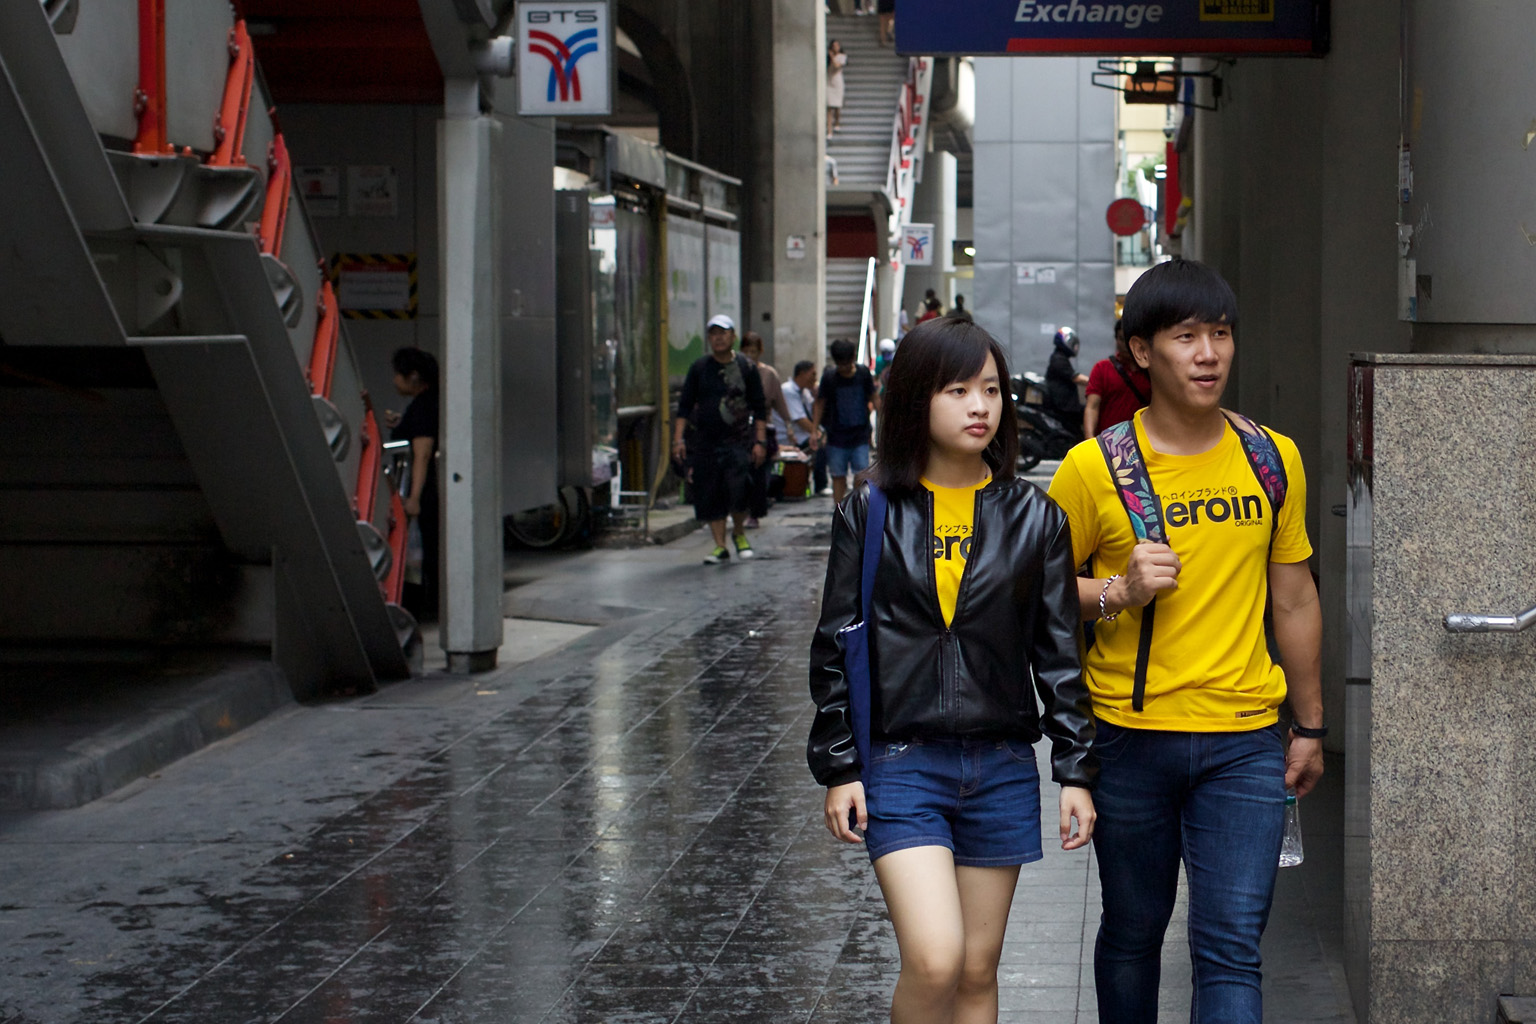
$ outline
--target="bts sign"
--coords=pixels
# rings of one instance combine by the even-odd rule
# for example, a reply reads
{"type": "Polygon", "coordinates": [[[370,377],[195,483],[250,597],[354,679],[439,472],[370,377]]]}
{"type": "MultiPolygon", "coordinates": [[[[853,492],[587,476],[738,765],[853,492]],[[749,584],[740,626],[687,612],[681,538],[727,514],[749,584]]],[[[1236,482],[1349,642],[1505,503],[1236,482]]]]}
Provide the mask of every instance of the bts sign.
{"type": "Polygon", "coordinates": [[[999,0],[903,0],[896,41],[898,52],[913,54],[1061,54],[1115,56],[1226,55],[1319,56],[1328,51],[1328,0],[999,0]]]}
{"type": "Polygon", "coordinates": [[[605,2],[560,2],[518,2],[516,15],[518,56],[516,70],[519,92],[519,113],[525,116],[556,116],[605,115],[611,113],[613,50],[609,4],[605,2]]]}

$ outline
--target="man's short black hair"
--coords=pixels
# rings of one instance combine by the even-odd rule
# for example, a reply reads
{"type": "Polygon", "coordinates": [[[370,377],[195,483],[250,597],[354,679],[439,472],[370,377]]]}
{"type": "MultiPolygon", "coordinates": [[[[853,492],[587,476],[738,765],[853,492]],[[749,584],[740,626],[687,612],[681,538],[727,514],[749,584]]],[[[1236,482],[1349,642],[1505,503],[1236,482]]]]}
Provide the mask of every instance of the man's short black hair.
{"type": "Polygon", "coordinates": [[[857,349],[853,342],[847,339],[836,339],[831,342],[829,349],[832,358],[835,363],[844,364],[851,362],[855,359],[857,349]]]}
{"type": "Polygon", "coordinates": [[[431,354],[417,347],[401,347],[392,354],[392,369],[402,377],[409,378],[414,372],[422,382],[431,387],[439,386],[439,367],[436,358],[431,354]]]}
{"type": "Polygon", "coordinates": [[[1235,330],[1237,323],[1237,300],[1231,287],[1216,270],[1198,261],[1175,258],[1150,268],[1133,284],[1126,296],[1122,320],[1124,336],[1127,340],[1138,337],[1150,344],[1156,333],[1187,321],[1208,324],[1222,323],[1235,330]]]}
{"type": "Polygon", "coordinates": [[[813,361],[809,360],[800,360],[794,366],[792,374],[792,379],[799,376],[806,371],[815,369],[815,365],[813,361]]]}

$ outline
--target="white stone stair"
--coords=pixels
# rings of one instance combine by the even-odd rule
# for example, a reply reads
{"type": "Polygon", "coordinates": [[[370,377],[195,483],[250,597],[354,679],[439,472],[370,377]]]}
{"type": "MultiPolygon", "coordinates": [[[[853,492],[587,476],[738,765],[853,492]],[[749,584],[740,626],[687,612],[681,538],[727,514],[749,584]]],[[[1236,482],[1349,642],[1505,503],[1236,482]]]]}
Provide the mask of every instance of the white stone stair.
{"type": "Polygon", "coordinates": [[[845,95],[841,127],[827,144],[827,152],[836,160],[841,187],[858,186],[877,190],[885,186],[891,150],[892,119],[896,111],[898,97],[908,69],[908,58],[897,56],[893,48],[878,45],[877,18],[870,16],[827,16],[827,38],[839,40],[850,59],[844,69],[845,95]]]}

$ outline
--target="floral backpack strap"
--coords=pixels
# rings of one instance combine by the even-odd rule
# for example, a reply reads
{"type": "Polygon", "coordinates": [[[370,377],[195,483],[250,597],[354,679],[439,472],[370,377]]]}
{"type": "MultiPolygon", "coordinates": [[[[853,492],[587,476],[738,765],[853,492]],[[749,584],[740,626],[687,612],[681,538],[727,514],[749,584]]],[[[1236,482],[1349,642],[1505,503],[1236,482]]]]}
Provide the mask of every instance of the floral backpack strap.
{"type": "Polygon", "coordinates": [[[1250,466],[1272,509],[1270,544],[1272,550],[1275,535],[1278,529],[1278,517],[1285,501],[1288,481],[1283,461],[1272,435],[1258,423],[1239,413],[1223,410],[1225,416],[1239,438],[1250,466]]]}
{"type": "MultiPolygon", "coordinates": [[[[1098,442],[1116,492],[1126,512],[1137,541],[1147,540],[1166,544],[1167,540],[1160,505],[1152,488],[1135,430],[1133,419],[1115,425],[1098,435],[1098,442]]],[[[1142,609],[1131,706],[1136,713],[1143,710],[1151,643],[1154,629],[1156,599],[1142,609]]]]}

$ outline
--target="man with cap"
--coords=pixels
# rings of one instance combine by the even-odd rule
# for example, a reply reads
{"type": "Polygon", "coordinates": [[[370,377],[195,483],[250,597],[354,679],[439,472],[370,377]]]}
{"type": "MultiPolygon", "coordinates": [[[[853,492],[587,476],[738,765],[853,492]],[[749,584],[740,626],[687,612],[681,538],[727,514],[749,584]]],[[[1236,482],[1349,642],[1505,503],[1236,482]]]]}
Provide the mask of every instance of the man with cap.
{"type": "Polygon", "coordinates": [[[696,518],[709,524],[715,545],[703,562],[716,565],[730,560],[725,527],[728,514],[734,521],[731,542],[738,559],[750,559],[754,554],[744,526],[749,513],[749,483],[752,470],[766,459],[767,410],[761,379],[752,362],[735,351],[735,321],[723,314],[712,317],[707,323],[706,342],[710,353],[692,363],[682,388],[674,427],[673,458],[690,464],[696,518]],[[694,429],[691,447],[683,438],[690,423],[694,429]]]}

